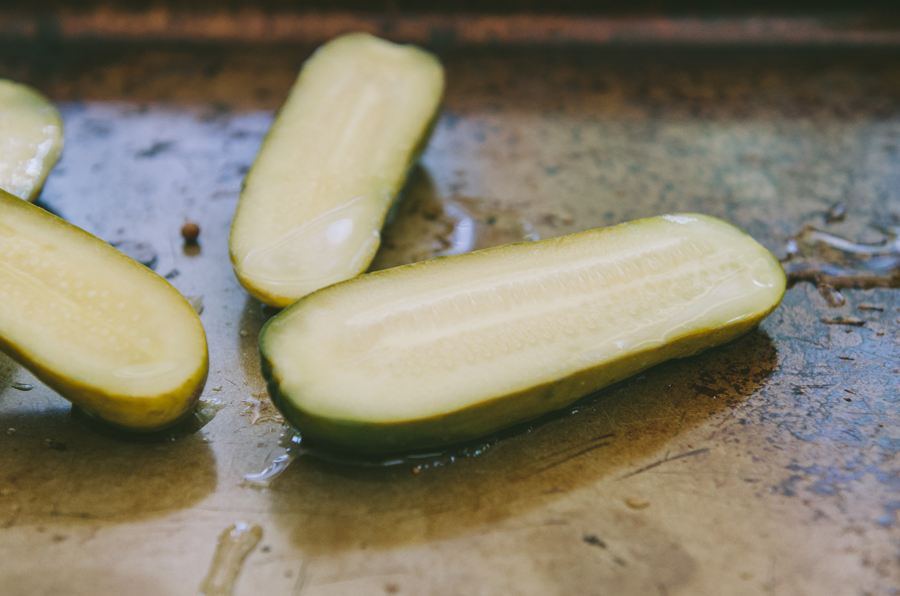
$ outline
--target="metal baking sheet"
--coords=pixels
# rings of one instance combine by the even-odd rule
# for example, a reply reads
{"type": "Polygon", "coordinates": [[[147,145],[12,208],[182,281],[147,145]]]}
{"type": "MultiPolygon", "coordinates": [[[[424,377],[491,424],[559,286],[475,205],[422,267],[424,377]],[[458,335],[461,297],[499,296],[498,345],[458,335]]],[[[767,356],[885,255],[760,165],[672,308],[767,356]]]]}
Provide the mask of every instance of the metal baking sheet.
{"type": "MultiPolygon", "coordinates": [[[[799,283],[761,328],[731,345],[651,369],[560,416],[451,461],[437,456],[385,467],[352,467],[301,456],[265,489],[241,483],[284,453],[291,437],[267,401],[254,343],[260,326],[274,313],[246,295],[231,273],[226,238],[243,176],[310,47],[293,45],[137,43],[81,40],[0,44],[0,75],[33,84],[57,103],[65,120],[66,148],[41,197],[42,206],[110,242],[142,243],[156,255],[154,267],[186,296],[199,297],[210,346],[211,374],[202,398],[207,424],[141,440],[106,432],[73,415],[70,405],[9,360],[0,359],[0,593],[12,595],[180,595],[229,593],[226,577],[213,592],[205,581],[221,535],[236,522],[260,526],[263,537],[236,571],[235,595],[658,594],[897,594],[900,586],[900,415],[898,293],[888,288],[846,290],[847,305],[833,308],[811,284],[799,283]],[[200,224],[199,247],[185,246],[179,232],[186,219],[200,224]],[[861,318],[863,326],[828,325],[821,321],[842,316],[861,318]]],[[[878,242],[885,234],[871,225],[900,214],[900,61],[895,50],[832,48],[551,47],[499,45],[438,48],[447,70],[447,95],[434,136],[406,189],[407,199],[378,259],[380,267],[468,246],[544,238],[666,212],[699,211],[733,221],[783,258],[788,241],[809,224],[861,241],[878,242]],[[836,202],[846,206],[846,220],[827,224],[824,216],[836,202]]]]}

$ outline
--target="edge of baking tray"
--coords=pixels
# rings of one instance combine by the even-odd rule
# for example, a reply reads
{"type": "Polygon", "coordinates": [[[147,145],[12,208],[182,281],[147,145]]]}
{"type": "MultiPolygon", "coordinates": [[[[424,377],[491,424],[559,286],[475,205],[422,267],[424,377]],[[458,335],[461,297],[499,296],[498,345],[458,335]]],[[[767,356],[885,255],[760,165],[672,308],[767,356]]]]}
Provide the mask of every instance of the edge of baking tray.
{"type": "Polygon", "coordinates": [[[870,14],[847,14],[833,15],[702,17],[559,15],[514,14],[508,15],[422,13],[416,14],[299,11],[284,12],[249,9],[210,12],[178,11],[167,7],[133,11],[104,8],[33,13],[0,9],[0,39],[5,41],[28,40],[223,43],[262,43],[319,44],[345,32],[366,32],[397,41],[433,46],[525,45],[602,45],[817,46],[900,47],[900,28],[896,19],[874,17],[870,14]]]}

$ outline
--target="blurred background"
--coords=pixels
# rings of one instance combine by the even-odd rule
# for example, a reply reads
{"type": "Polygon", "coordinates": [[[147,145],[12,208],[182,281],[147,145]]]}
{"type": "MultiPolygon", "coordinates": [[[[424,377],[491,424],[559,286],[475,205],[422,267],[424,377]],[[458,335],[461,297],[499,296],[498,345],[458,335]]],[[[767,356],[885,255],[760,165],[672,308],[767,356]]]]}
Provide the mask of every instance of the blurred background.
{"type": "Polygon", "coordinates": [[[441,45],[483,43],[693,43],[898,43],[895,32],[900,26],[900,10],[896,2],[813,0],[776,1],[772,0],[635,0],[631,2],[589,2],[574,0],[547,2],[536,0],[438,0],[431,2],[411,0],[258,0],[7,0],[0,8],[0,34],[4,40],[19,38],[82,38],[105,39],[132,38],[192,41],[237,39],[256,42],[296,42],[317,43],[338,33],[361,29],[400,40],[441,45]]]}

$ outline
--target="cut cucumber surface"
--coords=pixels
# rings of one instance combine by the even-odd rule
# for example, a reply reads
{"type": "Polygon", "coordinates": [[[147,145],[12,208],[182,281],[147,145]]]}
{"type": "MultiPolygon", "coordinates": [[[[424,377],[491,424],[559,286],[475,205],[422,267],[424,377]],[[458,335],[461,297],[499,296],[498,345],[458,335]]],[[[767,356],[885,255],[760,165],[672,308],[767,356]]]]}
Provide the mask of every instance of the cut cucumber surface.
{"type": "Polygon", "coordinates": [[[90,414],[122,428],[144,432],[166,427],[188,413],[201,393],[208,371],[207,341],[199,317],[185,299],[167,281],[99,239],[33,205],[0,190],[0,349],[34,374],[48,386],[90,414]]]}
{"type": "Polygon", "coordinates": [[[0,188],[22,199],[33,201],[38,197],[48,174],[59,158],[63,147],[63,129],[60,115],[52,103],[31,87],[0,78],[0,188]]]}
{"type": "Polygon", "coordinates": [[[732,340],[752,329],[780,303],[787,281],[778,259],[738,228],[707,215],[683,214],[656,217],[540,242],[508,245],[457,256],[450,256],[364,275],[319,291],[299,301],[268,321],[259,340],[263,371],[273,400],[306,439],[342,449],[374,453],[439,446],[472,439],[566,406],[581,397],[669,359],[688,356],[732,340]]]}
{"type": "Polygon", "coordinates": [[[426,142],[439,107],[444,85],[442,67],[434,56],[414,46],[401,46],[363,34],[351,34],[332,41],[322,47],[306,62],[284,106],[273,123],[246,178],[231,227],[230,254],[236,277],[252,295],[269,305],[282,307],[317,289],[355,276],[366,270],[380,243],[380,230],[410,168],[426,142]]]}

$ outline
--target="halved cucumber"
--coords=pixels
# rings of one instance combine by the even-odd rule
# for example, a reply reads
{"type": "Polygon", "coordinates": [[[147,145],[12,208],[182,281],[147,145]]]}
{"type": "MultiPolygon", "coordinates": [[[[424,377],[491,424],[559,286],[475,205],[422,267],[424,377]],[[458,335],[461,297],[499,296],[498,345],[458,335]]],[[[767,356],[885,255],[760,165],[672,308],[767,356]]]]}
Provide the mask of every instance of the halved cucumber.
{"type": "Polygon", "coordinates": [[[396,45],[364,34],[351,34],[327,43],[306,62],[286,102],[271,127],[248,174],[231,227],[230,254],[236,277],[251,294],[268,305],[285,306],[316,289],[350,278],[366,270],[379,245],[382,223],[408,172],[428,138],[443,92],[443,69],[435,57],[417,47],[396,45]]]}
{"type": "Polygon", "coordinates": [[[38,197],[49,172],[59,159],[63,145],[63,131],[61,118],[55,107],[42,95],[28,86],[0,78],[0,188],[22,199],[33,201],[38,197]]]}
{"type": "Polygon", "coordinates": [[[669,359],[691,355],[744,334],[775,309],[785,292],[785,274],[774,256],[738,228],[706,215],[667,215],[535,243],[507,245],[467,254],[440,258],[365,275],[319,291],[299,301],[270,320],[261,332],[259,343],[263,370],[272,399],[305,438],[339,448],[372,452],[437,446],[475,438],[567,405],[588,394],[669,359]]]}
{"type": "Polygon", "coordinates": [[[0,349],[34,374],[55,391],[93,415],[115,425],[132,430],[151,431],[172,424],[188,412],[201,393],[209,369],[205,332],[193,308],[167,281],[99,239],[33,205],[0,190],[0,349]]]}

